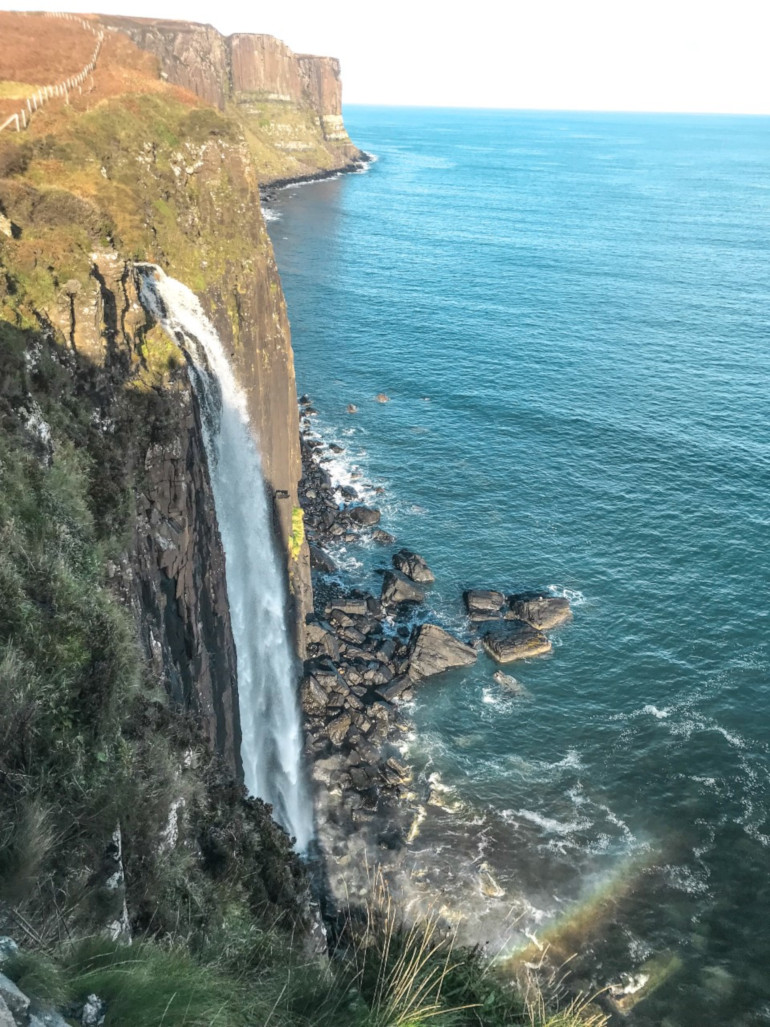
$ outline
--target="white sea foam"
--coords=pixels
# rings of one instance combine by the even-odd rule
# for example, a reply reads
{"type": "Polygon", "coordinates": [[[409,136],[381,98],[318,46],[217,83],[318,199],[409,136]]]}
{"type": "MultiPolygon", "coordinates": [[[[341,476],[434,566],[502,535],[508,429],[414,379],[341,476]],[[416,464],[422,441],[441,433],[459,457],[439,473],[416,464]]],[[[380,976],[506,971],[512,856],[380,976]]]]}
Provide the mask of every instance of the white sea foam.
{"type": "Polygon", "coordinates": [[[668,707],[661,709],[652,704],[648,704],[643,707],[642,712],[653,716],[658,719],[667,719],[671,714],[671,709],[668,707]]]}
{"type": "Polygon", "coordinates": [[[583,769],[584,765],[579,754],[578,750],[573,748],[568,750],[564,757],[550,765],[555,768],[572,769],[583,769]]]}
{"type": "Polygon", "coordinates": [[[528,809],[519,809],[517,815],[535,824],[548,833],[567,835],[579,831],[586,830],[591,827],[591,821],[586,818],[578,818],[574,820],[565,822],[528,809]]]}
{"type": "Polygon", "coordinates": [[[547,590],[555,597],[565,598],[569,600],[571,606],[583,606],[587,601],[585,595],[579,590],[555,584],[547,585],[547,590]]]}
{"type": "Polygon", "coordinates": [[[273,208],[263,205],[261,209],[263,218],[266,223],[271,222],[276,222],[282,218],[282,212],[278,211],[273,208]]]}
{"type": "Polygon", "coordinates": [[[691,895],[702,895],[708,892],[708,885],[705,879],[706,875],[703,871],[699,873],[684,865],[665,864],[661,869],[667,883],[673,888],[691,895]]]}

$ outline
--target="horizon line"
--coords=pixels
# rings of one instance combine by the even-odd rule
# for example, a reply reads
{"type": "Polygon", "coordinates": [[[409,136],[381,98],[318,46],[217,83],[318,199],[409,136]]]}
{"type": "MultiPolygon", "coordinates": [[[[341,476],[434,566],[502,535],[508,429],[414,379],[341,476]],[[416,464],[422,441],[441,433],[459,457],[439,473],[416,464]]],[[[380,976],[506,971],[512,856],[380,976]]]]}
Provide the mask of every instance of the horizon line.
{"type": "Polygon", "coordinates": [[[511,107],[494,105],[490,106],[461,104],[384,103],[380,102],[353,101],[343,101],[342,107],[375,107],[385,109],[440,110],[454,110],[544,114],[612,114],[669,116],[722,117],[770,118],[770,111],[763,112],[697,110],[673,110],[625,108],[511,107]]]}

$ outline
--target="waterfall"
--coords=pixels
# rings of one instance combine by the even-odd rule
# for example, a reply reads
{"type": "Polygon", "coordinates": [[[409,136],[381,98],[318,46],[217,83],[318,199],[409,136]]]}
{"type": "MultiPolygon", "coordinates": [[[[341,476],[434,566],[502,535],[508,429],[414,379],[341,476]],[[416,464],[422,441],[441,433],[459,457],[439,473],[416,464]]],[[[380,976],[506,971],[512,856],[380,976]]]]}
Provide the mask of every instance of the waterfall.
{"type": "Polygon", "coordinates": [[[237,663],[244,777],[248,791],[273,805],[275,819],[295,837],[298,850],[305,853],[313,834],[313,812],[302,768],[302,738],[293,652],[287,632],[285,587],[281,564],[274,544],[271,515],[262,474],[260,454],[248,415],[245,394],[237,383],[218,336],[192,291],[151,264],[138,266],[141,302],[185,352],[202,417],[204,438],[218,522],[225,553],[227,588],[237,663]]]}

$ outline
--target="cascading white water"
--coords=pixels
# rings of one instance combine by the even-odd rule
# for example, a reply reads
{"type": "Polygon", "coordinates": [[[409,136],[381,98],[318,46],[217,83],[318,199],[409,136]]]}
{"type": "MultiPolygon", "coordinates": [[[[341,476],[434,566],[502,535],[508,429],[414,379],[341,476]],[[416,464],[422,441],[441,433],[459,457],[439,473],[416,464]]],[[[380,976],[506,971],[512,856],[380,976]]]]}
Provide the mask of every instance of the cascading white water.
{"type": "Polygon", "coordinates": [[[285,585],[274,543],[260,457],[242,389],[238,385],[217,334],[192,291],[151,264],[138,267],[142,303],[186,353],[202,416],[204,439],[220,532],[225,552],[227,588],[237,663],[244,777],[248,791],[273,805],[275,818],[295,837],[298,850],[305,853],[313,835],[313,814],[302,766],[302,739],[293,653],[287,631],[285,585]]]}

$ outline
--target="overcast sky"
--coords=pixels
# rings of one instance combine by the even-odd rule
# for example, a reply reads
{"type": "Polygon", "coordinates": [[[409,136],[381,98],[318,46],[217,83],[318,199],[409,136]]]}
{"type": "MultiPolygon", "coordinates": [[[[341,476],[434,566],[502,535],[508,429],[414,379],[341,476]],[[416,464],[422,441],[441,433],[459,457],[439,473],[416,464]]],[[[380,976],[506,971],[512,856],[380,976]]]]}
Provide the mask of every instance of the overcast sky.
{"type": "MultiPolygon", "coordinates": [[[[433,0],[280,0],[243,6],[232,0],[102,0],[100,8],[104,12],[187,19],[212,23],[222,32],[248,31],[275,34],[296,51],[334,55],[342,60],[345,102],[356,103],[528,108],[770,113],[770,0],[542,0],[498,2],[479,0],[455,4],[433,0]]],[[[93,3],[22,1],[5,9],[93,10],[93,3]]]]}

